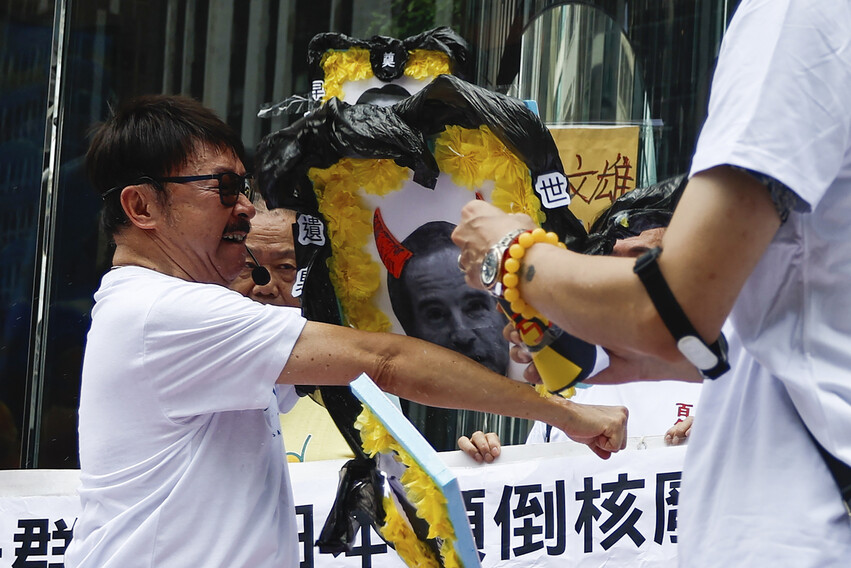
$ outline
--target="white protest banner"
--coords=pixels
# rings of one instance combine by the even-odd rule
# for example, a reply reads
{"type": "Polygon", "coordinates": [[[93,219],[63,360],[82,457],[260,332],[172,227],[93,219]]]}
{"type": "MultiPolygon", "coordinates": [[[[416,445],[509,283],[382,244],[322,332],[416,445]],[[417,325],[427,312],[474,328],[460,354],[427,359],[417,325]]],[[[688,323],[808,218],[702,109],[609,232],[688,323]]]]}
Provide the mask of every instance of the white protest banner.
{"type": "MultiPolygon", "coordinates": [[[[659,438],[630,439],[630,448],[604,461],[591,454],[585,447],[571,444],[548,444],[506,447],[495,464],[478,465],[458,451],[439,454],[459,480],[477,547],[483,553],[482,566],[543,567],[553,566],[676,567],[676,522],[681,470],[685,447],[665,448],[659,438]]],[[[0,566],[59,568],[80,506],[75,494],[78,471],[0,471],[0,566]]],[[[404,567],[402,562],[374,531],[361,531],[351,554],[334,557],[320,553],[312,546],[332,505],[342,460],[290,464],[300,532],[301,568],[328,567],[404,567]]]]}

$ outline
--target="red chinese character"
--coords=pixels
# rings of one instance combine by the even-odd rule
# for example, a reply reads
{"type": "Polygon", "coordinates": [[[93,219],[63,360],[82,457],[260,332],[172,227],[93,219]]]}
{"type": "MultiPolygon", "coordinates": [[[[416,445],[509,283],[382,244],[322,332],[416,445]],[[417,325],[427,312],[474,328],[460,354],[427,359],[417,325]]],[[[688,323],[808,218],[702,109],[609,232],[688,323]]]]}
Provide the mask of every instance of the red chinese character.
{"type": "Polygon", "coordinates": [[[690,412],[694,405],[692,404],[681,403],[677,403],[678,410],[677,415],[679,418],[677,421],[677,423],[681,422],[684,418],[690,417],[690,412]]]}

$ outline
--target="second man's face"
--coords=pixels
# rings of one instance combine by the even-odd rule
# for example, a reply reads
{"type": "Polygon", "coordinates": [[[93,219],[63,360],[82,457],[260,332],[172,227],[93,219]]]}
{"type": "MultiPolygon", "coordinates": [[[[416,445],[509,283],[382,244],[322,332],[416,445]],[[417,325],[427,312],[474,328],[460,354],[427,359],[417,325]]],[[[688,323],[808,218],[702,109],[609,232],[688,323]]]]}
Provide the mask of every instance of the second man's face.
{"type": "Polygon", "coordinates": [[[251,273],[255,266],[251,258],[247,256],[244,269],[233,283],[231,288],[261,303],[283,306],[299,307],[299,301],[291,295],[296,276],[296,263],[291,226],[294,220],[292,214],[279,211],[258,213],[252,221],[251,230],[246,240],[246,245],[254,255],[260,265],[268,270],[271,278],[266,285],[258,285],[253,281],[251,273]]]}
{"type": "Polygon", "coordinates": [[[495,300],[486,292],[470,288],[465,284],[463,275],[457,268],[458,248],[451,246],[431,254],[413,259],[405,270],[405,284],[411,299],[414,322],[405,328],[415,330],[411,335],[454,350],[480,363],[499,374],[505,374],[508,364],[508,345],[501,333],[506,321],[496,309],[495,300]]]}

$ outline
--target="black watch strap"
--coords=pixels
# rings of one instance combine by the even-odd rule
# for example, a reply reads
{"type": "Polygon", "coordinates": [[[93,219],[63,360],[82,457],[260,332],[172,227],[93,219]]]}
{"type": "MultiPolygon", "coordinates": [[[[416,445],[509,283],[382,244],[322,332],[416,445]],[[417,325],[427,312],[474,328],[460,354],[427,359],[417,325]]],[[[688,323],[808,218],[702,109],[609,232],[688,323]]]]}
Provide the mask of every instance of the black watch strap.
{"type": "Polygon", "coordinates": [[[690,362],[698,368],[705,377],[712,379],[716,378],[730,369],[727,359],[727,343],[723,334],[711,345],[706,344],[694,328],[670,289],[658,266],[658,259],[662,251],[659,246],[645,253],[637,259],[633,270],[639,277],[662,320],[677,342],[677,347],[690,362]]]}

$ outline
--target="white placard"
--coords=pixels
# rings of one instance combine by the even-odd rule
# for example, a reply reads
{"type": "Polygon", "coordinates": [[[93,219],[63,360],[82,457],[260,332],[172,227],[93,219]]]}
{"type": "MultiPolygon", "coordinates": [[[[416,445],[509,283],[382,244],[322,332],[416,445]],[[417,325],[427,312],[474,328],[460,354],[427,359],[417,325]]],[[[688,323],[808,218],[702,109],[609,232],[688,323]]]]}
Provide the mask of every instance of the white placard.
{"type": "MultiPolygon", "coordinates": [[[[660,438],[630,439],[630,447],[646,448],[625,450],[604,461],[591,454],[587,448],[571,444],[551,444],[505,447],[497,463],[479,465],[457,451],[439,454],[459,480],[477,545],[484,554],[481,566],[544,567],[554,566],[676,567],[676,519],[681,468],[685,447],[665,448],[660,438]]],[[[77,471],[0,471],[0,566],[22,565],[60,567],[68,537],[80,508],[75,493],[77,471]]],[[[372,531],[365,540],[359,535],[352,555],[335,558],[305,544],[315,541],[334,500],[339,470],[344,460],[290,464],[300,530],[302,568],[374,566],[384,568],[404,567],[400,559],[372,531]]]]}

